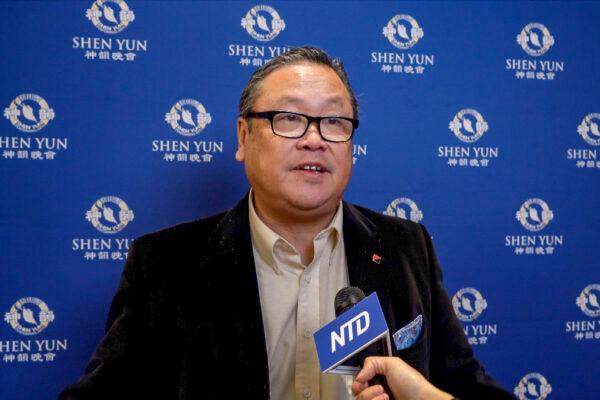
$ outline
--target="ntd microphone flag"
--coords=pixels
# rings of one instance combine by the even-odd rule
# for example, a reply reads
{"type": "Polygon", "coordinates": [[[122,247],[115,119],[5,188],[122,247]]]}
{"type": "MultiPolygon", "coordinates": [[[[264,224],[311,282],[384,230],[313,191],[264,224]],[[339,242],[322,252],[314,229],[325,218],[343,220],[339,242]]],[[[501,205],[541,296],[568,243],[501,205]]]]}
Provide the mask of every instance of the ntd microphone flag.
{"type": "Polygon", "coordinates": [[[376,293],[374,292],[327,324],[317,331],[314,336],[321,372],[348,373],[347,369],[335,370],[337,366],[367,347],[374,342],[380,339],[385,339],[385,346],[389,355],[391,353],[388,328],[376,293]]]}

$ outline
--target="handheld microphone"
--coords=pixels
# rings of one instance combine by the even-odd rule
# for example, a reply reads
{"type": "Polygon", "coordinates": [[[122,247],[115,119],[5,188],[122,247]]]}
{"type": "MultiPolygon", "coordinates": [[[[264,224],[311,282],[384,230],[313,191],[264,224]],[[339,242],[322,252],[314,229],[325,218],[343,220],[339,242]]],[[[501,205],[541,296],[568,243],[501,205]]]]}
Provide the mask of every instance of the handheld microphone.
{"type": "MultiPolygon", "coordinates": [[[[363,291],[357,287],[346,287],[337,292],[334,303],[336,318],[347,311],[366,297],[363,291]]],[[[369,356],[387,356],[384,345],[381,340],[375,342],[354,356],[350,363],[357,363],[362,369],[365,359],[369,356]]],[[[376,375],[368,382],[370,387],[378,384],[382,386],[384,390],[389,396],[391,400],[394,400],[391,390],[388,385],[384,375],[376,375]]]]}

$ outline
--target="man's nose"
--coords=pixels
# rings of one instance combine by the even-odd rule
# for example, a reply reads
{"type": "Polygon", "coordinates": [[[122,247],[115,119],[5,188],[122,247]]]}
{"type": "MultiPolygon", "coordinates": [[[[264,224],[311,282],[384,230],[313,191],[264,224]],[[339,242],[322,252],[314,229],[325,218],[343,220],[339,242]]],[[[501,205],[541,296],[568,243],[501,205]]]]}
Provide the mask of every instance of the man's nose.
{"type": "Polygon", "coordinates": [[[314,122],[310,123],[305,134],[301,140],[302,147],[308,148],[314,150],[325,147],[325,142],[321,135],[319,126],[317,122],[313,121],[314,122]]]}

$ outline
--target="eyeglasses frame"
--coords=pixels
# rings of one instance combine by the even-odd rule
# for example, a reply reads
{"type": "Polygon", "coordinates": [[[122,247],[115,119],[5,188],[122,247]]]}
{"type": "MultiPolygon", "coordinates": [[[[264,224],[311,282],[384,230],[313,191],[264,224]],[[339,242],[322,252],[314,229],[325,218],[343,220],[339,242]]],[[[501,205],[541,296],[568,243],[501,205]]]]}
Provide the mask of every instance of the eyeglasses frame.
{"type": "Polygon", "coordinates": [[[249,112],[242,116],[244,118],[254,118],[267,119],[270,121],[272,132],[277,136],[292,139],[297,139],[304,136],[313,122],[317,124],[318,132],[322,139],[325,141],[333,143],[344,143],[350,141],[359,125],[359,120],[351,118],[339,116],[327,116],[317,117],[295,112],[280,110],[272,110],[274,111],[249,112]],[[276,133],[274,127],[274,116],[281,113],[288,114],[298,115],[306,118],[308,122],[305,130],[300,136],[286,136],[276,133]],[[348,139],[338,141],[325,138],[322,133],[320,125],[321,121],[330,118],[336,118],[348,121],[352,123],[352,131],[348,139]]]}

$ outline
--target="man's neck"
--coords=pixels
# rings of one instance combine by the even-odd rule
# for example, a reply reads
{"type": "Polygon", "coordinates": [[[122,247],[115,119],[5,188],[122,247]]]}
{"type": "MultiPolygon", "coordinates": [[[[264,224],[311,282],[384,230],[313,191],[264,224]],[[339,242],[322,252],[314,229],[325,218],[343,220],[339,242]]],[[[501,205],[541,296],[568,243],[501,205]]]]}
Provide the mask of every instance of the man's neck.
{"type": "Polygon", "coordinates": [[[271,212],[267,212],[260,206],[260,202],[254,196],[253,201],[254,208],[258,216],[264,224],[291,244],[299,253],[303,264],[308,265],[312,260],[314,256],[314,245],[313,241],[317,234],[327,227],[331,222],[334,217],[337,210],[336,208],[325,213],[306,215],[295,215],[291,213],[287,213],[284,215],[278,215],[271,212]]]}

